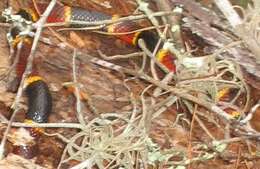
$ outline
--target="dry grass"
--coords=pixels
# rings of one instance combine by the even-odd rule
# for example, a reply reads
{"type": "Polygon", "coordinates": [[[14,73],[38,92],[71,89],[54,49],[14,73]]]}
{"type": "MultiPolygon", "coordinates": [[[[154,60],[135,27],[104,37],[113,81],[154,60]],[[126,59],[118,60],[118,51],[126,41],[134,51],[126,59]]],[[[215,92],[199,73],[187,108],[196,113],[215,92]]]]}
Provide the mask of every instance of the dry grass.
{"type": "MultiPolygon", "coordinates": [[[[43,48],[59,51],[52,52],[54,56],[62,54],[61,59],[53,60],[54,67],[47,62],[53,55],[43,58],[44,66],[50,66],[39,69],[47,76],[49,67],[57,71],[58,77],[54,74],[47,78],[53,86],[60,86],[69,79],[75,88],[75,107],[69,104],[70,110],[64,111],[72,111],[76,114],[72,121],[77,123],[62,123],[35,124],[31,125],[18,123],[9,123],[10,126],[61,128],[63,132],[46,132],[45,135],[59,138],[65,145],[58,167],[63,168],[72,161],[77,161],[77,165],[73,166],[72,169],[87,168],[97,168],[110,169],[114,168],[129,169],[146,168],[172,169],[195,168],[199,166],[201,162],[206,166],[210,166],[214,162],[219,163],[220,167],[224,166],[223,161],[229,161],[229,165],[238,168],[240,160],[247,165],[247,161],[252,161],[259,156],[259,147],[254,147],[254,156],[250,149],[255,143],[255,138],[259,138],[259,133],[253,130],[248,126],[247,113],[250,108],[250,89],[244,79],[239,66],[234,62],[227,59],[217,59],[229,46],[209,55],[197,57],[192,56],[192,51],[184,51],[174,46],[170,37],[160,29],[161,25],[157,18],[148,14],[155,13],[142,1],[131,1],[145,13],[151,21],[152,25],[161,36],[161,41],[166,43],[170,51],[177,51],[178,59],[176,63],[178,72],[166,82],[167,73],[163,72],[153,59],[155,52],[145,50],[140,53],[123,54],[109,57],[111,51],[101,53],[94,49],[87,50],[74,48],[75,45],[67,45],[66,50],[53,48],[54,43],[48,44],[43,48]],[[69,135],[64,134],[65,128],[72,128],[77,130],[69,135]],[[229,114],[226,108],[231,108],[237,114],[229,114]],[[86,100],[81,99],[82,92],[86,94],[86,100]],[[119,92],[115,95],[117,86],[120,86],[119,92]],[[90,52],[95,51],[97,56],[93,56],[90,52]],[[98,54],[102,55],[102,59],[97,58],[98,54]],[[108,80],[102,80],[103,74],[108,80]],[[220,94],[228,88],[227,93],[220,94]],[[160,93],[154,95],[156,89],[160,93]],[[105,105],[106,97],[109,105],[105,105]],[[142,58],[135,59],[141,54],[142,58]],[[97,98],[104,99],[99,102],[97,98]],[[214,161],[215,158],[221,161],[214,161]]],[[[59,116],[68,103],[58,100],[54,102],[62,105],[54,109],[59,116]]],[[[22,99],[20,92],[15,103],[19,103],[22,99]]],[[[56,91],[62,90],[58,87],[53,96],[58,97],[56,91]]],[[[102,42],[103,35],[98,40],[102,42]]],[[[65,44],[71,41],[65,39],[65,44]]],[[[115,48],[113,44],[108,47],[115,48]]],[[[41,29],[42,25],[36,24],[41,29]]],[[[160,13],[163,17],[166,13],[160,13]]],[[[173,29],[164,29],[170,31],[173,29]]]]}

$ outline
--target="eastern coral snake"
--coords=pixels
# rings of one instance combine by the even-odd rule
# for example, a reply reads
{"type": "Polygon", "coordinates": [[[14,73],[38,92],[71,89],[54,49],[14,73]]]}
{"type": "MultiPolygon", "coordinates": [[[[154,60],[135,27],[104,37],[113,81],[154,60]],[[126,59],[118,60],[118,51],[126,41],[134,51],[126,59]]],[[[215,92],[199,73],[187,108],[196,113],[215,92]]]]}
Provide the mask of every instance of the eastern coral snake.
{"type": "MultiPolygon", "coordinates": [[[[25,122],[34,123],[44,123],[48,121],[48,117],[51,112],[52,106],[52,100],[50,92],[46,83],[38,74],[36,68],[33,68],[31,74],[26,81],[26,92],[28,100],[28,111],[26,114],[26,118],[25,122]]],[[[67,23],[68,26],[73,27],[79,26],[73,23],[73,21],[82,21],[93,22],[113,19],[116,16],[111,16],[100,12],[90,11],[84,9],[66,6],[66,5],[57,4],[54,8],[47,19],[47,23],[63,22],[67,23]]],[[[31,51],[32,39],[31,37],[20,35],[19,28],[14,27],[9,31],[13,40],[11,44],[18,56],[18,61],[16,65],[16,75],[12,83],[12,91],[16,91],[26,67],[27,59],[31,51]],[[22,42],[21,48],[18,54],[18,44],[22,42]]],[[[142,31],[133,33],[121,35],[117,35],[117,37],[128,44],[138,47],[138,39],[142,39],[145,41],[147,48],[151,51],[153,51],[159,38],[155,32],[149,31],[142,31]]],[[[109,25],[103,29],[110,33],[121,33],[134,31],[140,28],[136,22],[128,21],[109,25]]],[[[175,56],[168,51],[160,48],[155,57],[170,71],[175,72],[176,70],[174,62],[175,56]]],[[[17,14],[21,16],[25,19],[34,22],[36,22],[39,16],[35,9],[21,9],[17,14]]],[[[34,157],[32,151],[31,153],[32,146],[22,145],[17,147],[16,152],[25,157],[30,158],[34,157]]],[[[37,4],[38,12],[43,13],[48,4],[42,3],[37,4]]],[[[36,129],[31,129],[31,136],[36,137],[39,133],[40,130],[36,129]]]]}

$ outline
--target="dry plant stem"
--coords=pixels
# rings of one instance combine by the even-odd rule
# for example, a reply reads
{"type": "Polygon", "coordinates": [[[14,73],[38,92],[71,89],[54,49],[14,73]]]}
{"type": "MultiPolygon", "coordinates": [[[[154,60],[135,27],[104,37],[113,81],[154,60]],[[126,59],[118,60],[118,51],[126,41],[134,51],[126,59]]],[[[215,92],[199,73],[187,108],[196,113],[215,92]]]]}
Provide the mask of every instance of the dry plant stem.
{"type": "MultiPolygon", "coordinates": [[[[246,102],[243,109],[242,109],[241,113],[243,113],[240,115],[244,116],[244,114],[247,110],[248,111],[250,101],[250,97],[251,93],[250,94],[250,89],[247,83],[246,83],[241,70],[238,64],[234,65],[236,66],[237,70],[236,72],[232,72],[236,77],[237,78],[241,81],[239,93],[240,92],[244,89],[246,94],[246,102]]],[[[237,99],[239,96],[240,95],[237,95],[237,99]]]]}
{"type": "Polygon", "coordinates": [[[93,26],[81,28],[62,28],[57,30],[58,32],[65,31],[83,31],[81,30],[88,31],[92,31],[99,30],[105,27],[107,25],[100,25],[96,26],[93,26]]]}
{"type": "Polygon", "coordinates": [[[252,35],[251,37],[249,33],[248,35],[248,32],[244,30],[241,30],[241,28],[237,28],[237,31],[240,36],[240,38],[242,38],[244,42],[250,50],[254,55],[258,64],[260,64],[260,48],[258,43],[252,35]]]}
{"type": "MultiPolygon", "coordinates": [[[[30,73],[32,69],[33,60],[34,58],[34,54],[36,50],[37,44],[41,34],[42,28],[48,16],[56,3],[56,0],[52,0],[49,4],[42,16],[36,24],[37,26],[37,28],[34,40],[32,46],[30,55],[28,56],[26,68],[24,73],[22,77],[21,83],[18,89],[18,91],[14,101],[11,107],[14,111],[12,115],[12,118],[14,118],[19,109],[19,102],[22,95],[23,88],[24,82],[26,78],[30,73]]],[[[2,139],[2,141],[0,147],[0,157],[3,158],[5,142],[6,142],[6,139],[2,139]]],[[[9,121],[9,123],[7,129],[6,129],[4,137],[6,137],[9,132],[12,121],[9,121]]]]}
{"type": "Polygon", "coordinates": [[[251,154],[253,154],[254,150],[253,150],[251,145],[252,145],[250,141],[251,140],[246,139],[245,141],[247,146],[248,152],[251,154]]]}
{"type": "Polygon", "coordinates": [[[228,1],[230,0],[214,0],[215,3],[218,7],[223,13],[233,28],[234,28],[239,25],[242,24],[242,20],[241,19],[237,13],[232,6],[232,4],[228,1]]]}
{"type": "Polygon", "coordinates": [[[16,109],[13,113],[11,117],[9,122],[8,123],[7,127],[4,133],[3,137],[1,141],[0,150],[0,159],[1,161],[4,157],[5,149],[5,145],[7,140],[7,136],[11,128],[11,125],[14,119],[16,114],[19,110],[20,109],[16,109]]]}
{"type": "Polygon", "coordinates": [[[0,114],[0,121],[6,123],[8,123],[8,119],[2,114],[0,114]]]}
{"type": "MultiPolygon", "coordinates": [[[[175,103],[176,103],[177,99],[177,97],[172,95],[165,99],[165,101],[167,102],[160,106],[162,107],[160,108],[155,112],[153,113],[152,118],[153,119],[154,119],[159,116],[159,115],[165,111],[175,103]]],[[[152,106],[150,107],[149,111],[151,111],[150,109],[155,109],[154,106],[152,106]]]]}
{"type": "MultiPolygon", "coordinates": [[[[157,75],[155,67],[155,63],[153,59],[150,59],[150,67],[152,75],[153,78],[157,80],[159,80],[158,76],[157,75]]],[[[159,49],[160,45],[162,41],[162,40],[160,37],[155,47],[155,49],[154,49],[152,54],[155,59],[157,59],[156,56],[157,53],[159,49]]],[[[167,27],[165,27],[164,32],[165,33],[167,29],[167,27]]]]}
{"type": "MultiPolygon", "coordinates": [[[[24,127],[28,128],[31,127],[35,128],[33,127],[40,128],[72,128],[81,129],[85,128],[80,124],[76,123],[39,123],[31,124],[16,122],[12,122],[11,125],[13,127],[24,127]]],[[[4,124],[5,125],[11,123],[8,121],[2,121],[4,122],[0,122],[0,124],[4,124]]]]}
{"type": "Polygon", "coordinates": [[[200,126],[212,140],[216,140],[216,139],[210,132],[207,128],[199,118],[196,114],[195,119],[200,126]]]}
{"type": "MultiPolygon", "coordinates": [[[[174,75],[174,73],[173,72],[169,72],[161,81],[163,83],[167,84],[173,79],[174,75]]],[[[153,93],[153,96],[156,97],[157,97],[161,94],[162,90],[161,88],[156,88],[153,93]]]]}
{"type": "Polygon", "coordinates": [[[10,24],[8,23],[0,23],[0,27],[10,27],[10,24]]]}
{"type": "Polygon", "coordinates": [[[67,144],[66,148],[64,150],[65,155],[66,153],[66,152],[70,154],[72,156],[69,156],[69,158],[65,160],[64,159],[63,161],[64,157],[62,154],[61,163],[71,160],[69,159],[73,159],[73,156],[75,156],[83,151],[83,149],[79,146],[76,144],[76,141],[77,139],[86,137],[86,133],[81,131],[81,132],[78,133],[73,136],[67,144]],[[79,151],[76,153],[74,153],[75,150],[79,151]]]}
{"type": "Polygon", "coordinates": [[[104,54],[101,50],[97,50],[100,56],[105,60],[113,60],[122,59],[126,59],[128,58],[140,56],[144,54],[144,52],[135,52],[130,54],[120,55],[108,56],[104,54]]]}
{"type": "Polygon", "coordinates": [[[56,137],[65,143],[69,143],[71,141],[62,135],[58,133],[48,133],[44,132],[44,135],[51,137],[56,137]]]}
{"type": "MultiPolygon", "coordinates": [[[[175,44],[178,49],[184,49],[183,43],[184,44],[182,39],[181,32],[182,31],[178,30],[172,33],[172,39],[174,39],[175,44]]],[[[170,0],[154,0],[157,5],[159,9],[159,10],[166,11],[170,11],[172,10],[171,7],[172,6],[169,1],[170,0]]],[[[171,27],[173,26],[180,25],[181,16],[179,15],[174,15],[172,16],[166,16],[166,17],[168,21],[169,24],[170,22],[171,27]]]]}
{"type": "Polygon", "coordinates": [[[204,107],[222,117],[226,120],[231,121],[229,120],[233,120],[233,118],[220,108],[213,103],[203,100],[201,100],[198,98],[187,93],[187,91],[183,91],[182,89],[172,87],[168,85],[161,83],[161,82],[154,79],[143,72],[133,70],[124,68],[124,67],[105,61],[98,59],[90,55],[84,54],[84,56],[89,58],[90,62],[92,62],[98,65],[106,67],[106,68],[114,70],[122,73],[123,72],[140,78],[155,85],[156,86],[161,88],[164,90],[171,92],[175,95],[191,101],[200,105],[204,107]]]}
{"type": "Polygon", "coordinates": [[[239,113],[243,113],[241,109],[237,106],[234,104],[230,102],[227,103],[227,102],[220,101],[218,102],[220,107],[223,107],[223,109],[230,107],[231,108],[239,112],[239,113]]]}
{"type": "MultiPolygon", "coordinates": [[[[179,59],[183,58],[183,56],[181,52],[175,47],[173,43],[169,43],[165,36],[164,35],[158,27],[160,26],[158,21],[153,14],[155,13],[150,9],[148,7],[149,4],[148,3],[143,1],[144,0],[136,0],[139,5],[139,9],[143,11],[147,15],[151,22],[156,28],[157,26],[157,29],[156,29],[160,37],[164,42],[166,44],[167,42],[167,46],[171,53],[175,54],[175,56],[179,59]]],[[[176,14],[176,12],[173,12],[173,14],[176,14]]]]}
{"type": "Polygon", "coordinates": [[[179,5],[183,6],[183,8],[189,12],[189,15],[194,16],[192,17],[198,18],[202,21],[207,24],[214,23],[222,23],[220,18],[212,12],[212,10],[210,11],[201,5],[202,4],[197,1],[185,0],[169,0],[172,4],[173,5],[179,5]]]}
{"type": "Polygon", "coordinates": [[[157,65],[166,73],[169,73],[169,70],[161,63],[157,60],[151,52],[152,51],[149,51],[146,47],[145,43],[143,39],[139,39],[138,41],[138,45],[145,53],[145,55],[146,53],[148,57],[149,56],[151,60],[153,60],[156,64],[157,65]]]}
{"type": "Polygon", "coordinates": [[[75,48],[74,50],[72,59],[73,71],[73,83],[75,84],[75,88],[76,102],[76,107],[77,117],[79,121],[80,124],[85,125],[86,123],[84,119],[84,118],[83,114],[81,110],[81,106],[80,93],[77,80],[76,65],[77,50],[75,48]]]}
{"type": "MultiPolygon", "coordinates": [[[[155,67],[155,63],[154,60],[151,59],[151,71],[154,79],[159,80],[158,76],[157,75],[155,67]]],[[[156,55],[158,52],[160,45],[162,41],[162,38],[160,37],[159,41],[158,41],[154,50],[153,53],[154,59],[155,57],[157,61],[156,55]]],[[[156,88],[153,94],[154,97],[159,97],[157,96],[161,93],[161,89],[160,88],[156,88]]],[[[169,73],[163,78],[162,82],[163,81],[167,84],[169,84],[167,83],[173,79],[170,79],[168,75],[171,73],[169,73]]],[[[167,34],[168,27],[165,27],[164,32],[163,30],[163,34],[166,38],[166,32],[167,34]]]]}
{"type": "Polygon", "coordinates": [[[247,169],[251,169],[251,165],[249,164],[248,164],[247,160],[244,160],[244,161],[246,168],[247,169]]]}
{"type": "Polygon", "coordinates": [[[93,162],[96,157],[94,154],[92,157],[88,159],[73,167],[70,169],[83,169],[81,168],[91,169],[93,165],[93,162]]]}
{"type": "MultiPolygon", "coordinates": [[[[187,91],[184,91],[180,89],[169,86],[158,81],[157,81],[149,76],[143,73],[138,73],[138,76],[141,77],[147,81],[157,86],[162,88],[163,89],[173,93],[174,94],[179,97],[181,97],[185,99],[189,100],[202,106],[214,112],[218,115],[222,117],[226,120],[228,120],[228,121],[232,119],[233,118],[220,108],[214,104],[204,100],[202,100],[187,93],[187,91]]],[[[127,72],[130,73],[130,71],[127,72]]],[[[131,73],[133,73],[132,71],[131,73]]]]}
{"type": "Polygon", "coordinates": [[[17,51],[15,56],[14,55],[14,50],[12,46],[10,45],[11,46],[10,49],[10,53],[9,60],[12,60],[13,58],[14,57],[15,57],[13,61],[12,65],[11,66],[7,72],[6,73],[5,72],[6,76],[11,75],[9,74],[13,72],[11,71],[16,71],[15,68],[17,64],[19,61],[21,50],[23,43],[23,41],[22,41],[18,43],[17,47],[17,51]]]}
{"type": "Polygon", "coordinates": [[[182,86],[187,85],[188,85],[192,83],[203,82],[214,82],[218,84],[219,83],[226,84],[231,86],[235,86],[234,89],[235,87],[240,88],[240,85],[236,82],[224,80],[219,80],[218,77],[208,77],[210,78],[194,79],[185,80],[178,82],[177,86],[178,85],[179,86],[184,85],[182,86]]]}
{"type": "MultiPolygon", "coordinates": [[[[90,156],[96,155],[96,151],[93,151],[93,154],[92,151],[88,148],[93,147],[95,150],[95,145],[92,144],[94,140],[93,139],[95,138],[92,138],[94,133],[91,133],[97,131],[99,127],[94,124],[98,122],[97,120],[99,119],[94,119],[87,124],[82,131],[73,136],[69,141],[63,152],[63,154],[58,168],[60,168],[62,163],[69,161],[74,159],[80,161],[84,161],[86,158],[89,159],[88,152],[92,154],[90,156]],[[76,140],[81,139],[79,138],[83,138],[82,144],[79,146],[76,144],[76,140]],[[70,155],[69,156],[69,157],[65,159],[66,154],[70,155]],[[89,142],[88,140],[93,140],[89,142]]],[[[122,117],[121,117],[117,114],[108,114],[98,120],[104,120],[108,117],[112,116],[120,118],[127,121],[128,124],[130,122],[122,117]]],[[[113,135],[112,128],[110,125],[105,124],[106,128],[109,130],[106,134],[113,135]]],[[[101,151],[109,151],[107,146],[105,145],[107,144],[103,144],[100,148],[97,148],[101,151]]],[[[125,150],[121,150],[117,152],[118,156],[117,157],[124,151],[127,151],[125,150]]],[[[95,136],[104,134],[105,133],[95,133],[96,135],[95,136]]],[[[98,157],[94,159],[96,164],[97,164],[98,157]]],[[[87,164],[91,165],[91,162],[87,164]]],[[[113,141],[109,143],[109,144],[114,142],[113,141]]],[[[116,158],[113,160],[112,161],[116,160],[116,158]]],[[[105,125],[103,124],[102,124],[100,125],[105,125]]],[[[94,166],[94,161],[93,164],[94,166]]]]}
{"type": "Polygon", "coordinates": [[[56,0],[52,0],[46,9],[42,16],[37,23],[34,24],[37,25],[38,28],[37,28],[33,42],[30,55],[28,57],[25,71],[22,77],[21,84],[18,89],[18,91],[14,102],[12,106],[12,107],[14,110],[19,107],[19,104],[20,98],[22,94],[24,82],[26,78],[30,73],[32,69],[32,67],[34,56],[37,46],[42,30],[43,27],[42,27],[46,20],[52,9],[56,3],[56,0]]]}
{"type": "Polygon", "coordinates": [[[230,124],[226,124],[226,126],[224,126],[224,138],[227,139],[231,138],[231,134],[230,136],[231,130],[231,125],[230,124]]]}
{"type": "Polygon", "coordinates": [[[240,121],[242,124],[245,124],[249,122],[252,118],[254,114],[258,108],[259,106],[260,108],[260,101],[258,101],[258,103],[251,108],[250,111],[245,118],[240,121]]]}
{"type": "Polygon", "coordinates": [[[143,115],[142,120],[140,120],[140,122],[139,127],[142,128],[144,127],[145,131],[147,135],[149,134],[151,122],[152,116],[151,112],[153,111],[149,111],[148,107],[146,101],[147,103],[147,100],[144,95],[145,95],[145,93],[153,86],[151,85],[150,85],[144,89],[141,94],[142,111],[143,115]]]}
{"type": "MultiPolygon", "coordinates": [[[[8,59],[10,60],[14,55],[15,51],[13,46],[9,41],[8,43],[10,47],[9,52],[10,50],[10,53],[8,59]]],[[[18,48],[20,47],[18,46],[17,46],[18,48]]],[[[19,43],[18,44],[19,46],[19,43]]]]}
{"type": "Polygon", "coordinates": [[[17,53],[14,57],[15,51],[13,45],[9,42],[8,42],[10,47],[9,51],[9,55],[8,57],[9,61],[14,59],[12,58],[15,57],[13,62],[11,66],[12,67],[6,68],[0,68],[2,69],[6,69],[7,71],[0,74],[0,81],[2,81],[2,80],[7,78],[7,80],[9,76],[10,78],[10,74],[14,69],[14,68],[17,64],[19,60],[20,52],[21,52],[22,42],[19,42],[17,46],[17,52],[15,53],[17,53]]]}
{"type": "MultiPolygon", "coordinates": [[[[147,16],[145,15],[138,15],[134,16],[130,15],[132,16],[124,17],[120,18],[116,20],[108,20],[92,22],[76,21],[71,22],[72,25],[72,23],[74,24],[88,26],[93,25],[112,24],[121,22],[126,21],[133,20],[137,20],[147,18],[147,16]]],[[[62,26],[66,26],[69,24],[65,22],[57,22],[55,23],[48,23],[43,26],[46,27],[53,27],[62,26]]],[[[161,12],[155,12],[150,16],[161,16],[174,14],[174,12],[167,12],[163,11],[161,12]]]]}
{"type": "Polygon", "coordinates": [[[260,8],[260,4],[258,0],[252,0],[254,4],[255,8],[259,9],[260,8]]]}
{"type": "Polygon", "coordinates": [[[57,169],[60,169],[62,164],[63,164],[63,161],[67,153],[66,154],[68,147],[67,145],[64,149],[62,154],[61,157],[60,161],[57,167],[57,169]]]}
{"type": "Polygon", "coordinates": [[[49,28],[50,32],[52,32],[52,35],[53,33],[55,37],[60,40],[63,44],[67,46],[71,49],[73,50],[77,47],[67,41],[65,37],[58,33],[54,30],[51,28],[49,28]]]}
{"type": "MultiPolygon", "coordinates": [[[[152,30],[156,28],[155,26],[148,26],[150,27],[141,28],[136,30],[125,32],[112,33],[108,32],[100,31],[93,31],[93,32],[102,34],[106,35],[117,36],[121,35],[132,34],[138,32],[146,31],[148,30],[152,30]]],[[[170,26],[166,24],[167,25],[160,25],[159,28],[164,28],[170,26]]],[[[80,31],[80,28],[79,29],[80,31]]]]}
{"type": "Polygon", "coordinates": [[[140,70],[138,70],[143,72],[145,68],[147,60],[147,56],[144,52],[142,56],[143,57],[142,61],[142,65],[140,70]]]}
{"type": "Polygon", "coordinates": [[[173,128],[177,126],[181,118],[183,118],[184,114],[177,114],[176,120],[174,122],[170,127],[173,128]]]}
{"type": "Polygon", "coordinates": [[[94,3],[99,6],[101,6],[107,8],[112,8],[112,7],[108,1],[101,2],[98,0],[91,0],[92,2],[93,3],[94,3]]]}
{"type": "Polygon", "coordinates": [[[155,27],[157,27],[157,29],[156,29],[158,33],[161,38],[165,39],[165,37],[161,31],[162,30],[158,29],[159,25],[159,23],[156,18],[151,14],[155,13],[150,9],[147,7],[149,6],[148,2],[144,2],[143,0],[136,0],[139,6],[139,10],[143,11],[148,17],[148,18],[155,27]]]}
{"type": "Polygon", "coordinates": [[[249,138],[253,138],[249,136],[245,136],[243,137],[236,137],[220,140],[218,141],[220,145],[221,144],[229,144],[230,143],[243,141],[249,138]]]}
{"type": "MultiPolygon", "coordinates": [[[[168,0],[162,0],[158,1],[154,0],[154,3],[156,3],[156,5],[160,11],[169,11],[173,10],[171,8],[171,3],[170,5],[168,0]]],[[[162,19],[164,23],[171,23],[171,25],[176,24],[178,23],[176,19],[178,18],[172,17],[166,17],[162,16],[162,19]]]]}
{"type": "MultiPolygon", "coordinates": [[[[188,146],[188,157],[190,161],[192,158],[192,134],[194,126],[196,114],[198,105],[196,104],[195,104],[192,114],[192,119],[190,128],[188,146]]],[[[191,167],[189,163],[188,165],[188,169],[191,169],[189,168],[191,167]]]]}
{"type": "Polygon", "coordinates": [[[236,162],[234,168],[234,169],[238,169],[240,163],[241,153],[241,148],[239,145],[238,150],[238,156],[236,160],[236,162]]]}
{"type": "MultiPolygon", "coordinates": [[[[67,44],[63,42],[57,44],[52,42],[49,38],[44,37],[40,37],[39,41],[48,45],[58,47],[62,49],[63,49],[67,46],[73,48],[75,47],[72,47],[67,44]]],[[[35,34],[34,32],[30,32],[29,35],[31,38],[34,38],[35,34]]],[[[53,33],[53,32],[52,28],[50,31],[53,33]]]]}
{"type": "MultiPolygon", "coordinates": [[[[134,122],[138,112],[138,108],[137,101],[134,97],[134,95],[131,91],[129,98],[130,97],[131,102],[133,106],[133,108],[129,122],[125,128],[123,132],[123,134],[129,132],[134,125],[134,122]]],[[[128,89],[129,89],[126,83],[126,81],[124,81],[125,87],[126,85],[128,89]]]]}
{"type": "MultiPolygon", "coordinates": [[[[260,64],[260,57],[259,52],[260,54],[260,48],[257,41],[253,38],[253,30],[250,30],[250,32],[247,31],[243,28],[247,25],[242,25],[242,23],[243,24],[241,19],[234,9],[231,4],[228,0],[214,0],[218,7],[223,13],[228,20],[232,27],[235,28],[236,33],[240,36],[239,37],[243,39],[244,43],[246,43],[248,47],[254,54],[258,64],[259,62],[260,64]]],[[[257,1],[256,4],[258,4],[257,1]]]]}
{"type": "Polygon", "coordinates": [[[246,94],[246,102],[244,107],[242,111],[244,116],[244,114],[247,110],[248,112],[249,104],[250,106],[251,91],[249,86],[245,81],[243,77],[242,80],[241,79],[243,85],[244,85],[245,90],[246,94]]]}
{"type": "MultiPolygon", "coordinates": [[[[65,38],[57,33],[56,31],[49,27],[48,26],[48,30],[53,34],[54,34],[55,37],[61,41],[67,46],[71,49],[74,50],[75,47],[71,44],[66,41],[66,38],[65,38]]],[[[38,14],[39,16],[41,12],[40,11],[38,8],[38,6],[36,0],[32,0],[34,7],[36,10],[38,14]]],[[[59,1],[58,3],[60,3],[59,1]]],[[[64,49],[64,46],[63,47],[64,49]]]]}
{"type": "MultiPolygon", "coordinates": [[[[250,96],[250,90],[249,90],[247,85],[244,81],[243,77],[242,77],[240,69],[235,64],[236,69],[235,70],[231,69],[229,69],[235,66],[228,62],[220,61],[221,62],[217,62],[217,69],[225,69],[216,75],[217,76],[211,77],[187,80],[181,82],[178,85],[182,84],[182,86],[186,84],[190,85],[188,84],[199,82],[213,82],[217,84],[221,84],[221,83],[229,85],[230,84],[231,86],[229,87],[234,88],[238,87],[239,89],[239,90],[234,98],[228,103],[224,103],[226,107],[232,107],[236,110],[238,110],[240,111],[243,117],[243,114],[246,110],[247,109],[250,96]],[[238,97],[243,90],[245,90],[246,95],[247,94],[246,98],[246,102],[244,107],[243,110],[241,110],[237,107],[235,107],[234,108],[233,103],[238,97]],[[232,81],[222,80],[222,75],[226,73],[227,72],[233,73],[234,77],[232,81]]],[[[222,103],[220,102],[219,102],[220,104],[222,103]]]]}

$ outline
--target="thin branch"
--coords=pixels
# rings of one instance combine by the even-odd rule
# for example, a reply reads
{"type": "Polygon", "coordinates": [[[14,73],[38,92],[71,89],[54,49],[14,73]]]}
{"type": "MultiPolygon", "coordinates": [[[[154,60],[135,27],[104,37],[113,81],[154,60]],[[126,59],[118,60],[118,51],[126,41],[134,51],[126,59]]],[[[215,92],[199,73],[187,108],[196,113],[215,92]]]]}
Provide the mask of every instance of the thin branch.
{"type": "Polygon", "coordinates": [[[73,70],[73,83],[75,84],[75,88],[76,104],[76,110],[78,119],[80,123],[80,124],[85,125],[86,123],[84,119],[83,112],[82,114],[81,108],[81,104],[80,95],[79,86],[77,81],[76,64],[77,51],[78,50],[74,49],[72,60],[73,70]]]}
{"type": "MultiPolygon", "coordinates": [[[[125,21],[134,20],[138,20],[142,19],[147,18],[147,16],[143,14],[142,15],[138,15],[134,16],[133,15],[125,17],[120,18],[115,20],[106,20],[93,22],[79,21],[75,21],[68,23],[71,24],[75,24],[84,26],[99,25],[105,25],[117,23],[125,21]]],[[[47,23],[43,26],[46,27],[53,27],[62,26],[66,26],[69,24],[65,22],[57,22],[55,23],[47,23]]],[[[151,15],[154,16],[161,16],[174,14],[175,13],[171,11],[169,12],[162,11],[160,12],[156,12],[151,15]]],[[[90,29],[89,27],[88,29],[90,29]]]]}
{"type": "Polygon", "coordinates": [[[105,60],[112,60],[121,59],[125,59],[133,57],[141,56],[145,53],[143,52],[136,52],[128,54],[121,55],[107,56],[100,50],[97,50],[97,51],[101,57],[105,60]]]}
{"type": "MultiPolygon", "coordinates": [[[[19,109],[19,102],[22,95],[24,82],[26,78],[30,73],[32,69],[32,66],[35,52],[37,47],[38,41],[40,37],[43,26],[48,16],[55,5],[56,4],[56,0],[52,0],[49,4],[42,16],[36,24],[38,27],[36,31],[35,37],[33,42],[30,54],[28,57],[27,62],[26,68],[21,81],[17,94],[13,103],[11,107],[12,107],[13,110],[15,110],[12,115],[11,119],[5,132],[5,136],[8,134],[11,127],[12,120],[13,120],[17,113],[19,109]]],[[[6,139],[2,139],[2,141],[0,147],[0,158],[2,159],[4,155],[4,150],[6,139]]]]}
{"type": "MultiPolygon", "coordinates": [[[[72,128],[81,129],[83,128],[81,124],[75,123],[35,123],[31,124],[18,122],[12,122],[11,125],[13,127],[20,127],[31,128],[29,127],[38,128],[72,128]]],[[[7,122],[3,121],[5,122],[0,122],[2,124],[7,124],[11,123],[9,121],[7,122]]],[[[10,120],[11,122],[11,119],[10,120]]]]}
{"type": "Polygon", "coordinates": [[[171,92],[175,95],[191,101],[200,105],[204,107],[222,117],[226,120],[233,120],[233,118],[220,108],[213,103],[203,100],[200,99],[187,93],[188,92],[182,89],[178,88],[177,88],[161,83],[161,82],[154,79],[143,72],[137,72],[134,70],[127,69],[121,66],[105,61],[98,59],[90,55],[86,54],[84,54],[84,56],[89,58],[90,62],[92,62],[101,66],[107,67],[107,68],[121,72],[122,72],[133,75],[140,78],[157,86],[167,91],[171,92]]]}
{"type": "Polygon", "coordinates": [[[228,1],[230,0],[214,0],[214,1],[218,7],[222,12],[225,16],[233,28],[237,27],[238,25],[242,24],[242,20],[241,19],[237,13],[232,6],[232,4],[228,1]]]}

